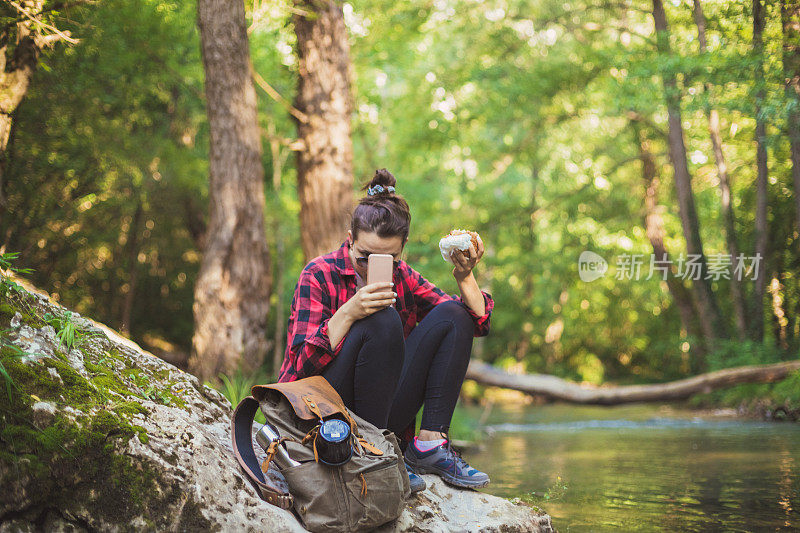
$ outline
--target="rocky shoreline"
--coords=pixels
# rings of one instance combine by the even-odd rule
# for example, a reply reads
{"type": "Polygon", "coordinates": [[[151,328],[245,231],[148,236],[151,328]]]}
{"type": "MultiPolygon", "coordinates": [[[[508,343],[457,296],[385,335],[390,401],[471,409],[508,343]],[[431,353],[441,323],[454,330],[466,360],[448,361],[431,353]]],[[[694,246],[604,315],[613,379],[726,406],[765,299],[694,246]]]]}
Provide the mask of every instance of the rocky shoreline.
{"type": "MultiPolygon", "coordinates": [[[[0,416],[2,420],[0,462],[0,531],[305,531],[293,514],[261,501],[239,470],[230,446],[230,405],[224,397],[189,374],[156,357],[106,327],[68,312],[42,295],[7,288],[0,296],[1,364],[4,384],[0,389],[0,416]],[[71,344],[55,326],[66,322],[75,329],[71,344]]],[[[378,530],[384,532],[507,531],[553,531],[549,516],[536,509],[487,494],[450,488],[434,476],[425,476],[430,488],[409,500],[400,518],[378,530]]]]}
{"type": "Polygon", "coordinates": [[[757,399],[747,404],[743,404],[736,408],[713,408],[691,409],[701,417],[724,418],[733,418],[764,421],[779,422],[800,422],[800,409],[780,405],[776,405],[772,402],[757,399]]]}

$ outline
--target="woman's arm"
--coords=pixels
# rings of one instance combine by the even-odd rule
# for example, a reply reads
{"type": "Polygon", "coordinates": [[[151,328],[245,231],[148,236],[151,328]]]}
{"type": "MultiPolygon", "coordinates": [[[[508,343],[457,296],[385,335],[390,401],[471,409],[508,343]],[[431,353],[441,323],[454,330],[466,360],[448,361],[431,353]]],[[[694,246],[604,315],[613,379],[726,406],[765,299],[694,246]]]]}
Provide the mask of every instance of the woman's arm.
{"type": "Polygon", "coordinates": [[[460,279],[456,277],[457,282],[463,303],[469,307],[477,316],[482,316],[486,313],[484,297],[471,270],[466,276],[460,279]]]}
{"type": "Polygon", "coordinates": [[[309,264],[301,273],[293,296],[287,332],[287,347],[279,381],[290,381],[320,373],[336,354],[336,345],[331,346],[327,333],[327,326],[332,315],[328,299],[323,303],[323,296],[326,292],[316,275],[317,271],[309,264]]]}
{"type": "Polygon", "coordinates": [[[363,287],[334,313],[328,322],[328,337],[332,346],[337,346],[347,333],[354,322],[387,307],[395,302],[397,294],[391,291],[393,282],[371,283],[363,287]]]}
{"type": "Polygon", "coordinates": [[[415,308],[417,322],[423,320],[430,310],[440,303],[451,300],[460,301],[475,323],[475,329],[474,333],[476,337],[484,336],[488,334],[490,327],[490,316],[494,306],[494,301],[489,294],[478,289],[474,276],[469,275],[462,278],[459,284],[461,293],[459,297],[448,295],[427,280],[420,274],[404,263],[403,267],[406,279],[402,282],[413,295],[413,304],[415,308]],[[481,302],[475,302],[478,298],[481,302]]]}
{"type": "Polygon", "coordinates": [[[453,273],[461,294],[462,301],[478,316],[483,316],[486,312],[484,296],[479,287],[473,273],[474,268],[481,258],[484,252],[484,245],[479,237],[477,251],[471,243],[469,249],[469,256],[465,257],[461,251],[454,251],[452,256],[455,266],[453,273]]]}
{"type": "Polygon", "coordinates": [[[347,304],[345,304],[337,310],[328,322],[328,327],[327,331],[331,346],[337,346],[347,333],[352,325],[354,321],[347,311],[347,304]]]}

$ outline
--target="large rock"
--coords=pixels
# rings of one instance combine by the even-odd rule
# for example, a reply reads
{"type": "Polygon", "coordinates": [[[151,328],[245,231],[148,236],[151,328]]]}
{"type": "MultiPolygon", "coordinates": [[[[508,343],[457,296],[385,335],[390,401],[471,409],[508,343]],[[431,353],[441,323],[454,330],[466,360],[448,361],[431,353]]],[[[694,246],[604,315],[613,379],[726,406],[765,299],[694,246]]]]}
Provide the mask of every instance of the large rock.
{"type": "MultiPolygon", "coordinates": [[[[240,471],[230,448],[229,423],[232,409],[225,398],[190,375],[161,360],[103,326],[72,314],[72,322],[79,328],[75,343],[69,350],[51,325],[66,311],[40,295],[11,291],[0,297],[1,362],[14,384],[0,377],[0,487],[0,532],[13,531],[305,531],[292,513],[272,506],[259,499],[240,471]]],[[[400,518],[379,531],[552,531],[549,516],[490,495],[450,488],[433,476],[425,476],[430,488],[409,500],[400,518]]]]}

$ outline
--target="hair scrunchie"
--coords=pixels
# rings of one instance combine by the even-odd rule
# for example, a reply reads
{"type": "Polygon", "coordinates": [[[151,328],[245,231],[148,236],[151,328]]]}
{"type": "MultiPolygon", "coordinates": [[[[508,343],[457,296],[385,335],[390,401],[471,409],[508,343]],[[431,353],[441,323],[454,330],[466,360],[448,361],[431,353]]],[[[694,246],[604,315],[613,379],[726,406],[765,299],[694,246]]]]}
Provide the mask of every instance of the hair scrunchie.
{"type": "Polygon", "coordinates": [[[372,187],[368,188],[367,191],[368,196],[373,196],[380,193],[387,192],[391,193],[395,192],[395,187],[391,186],[385,187],[379,184],[377,184],[372,187]]]}

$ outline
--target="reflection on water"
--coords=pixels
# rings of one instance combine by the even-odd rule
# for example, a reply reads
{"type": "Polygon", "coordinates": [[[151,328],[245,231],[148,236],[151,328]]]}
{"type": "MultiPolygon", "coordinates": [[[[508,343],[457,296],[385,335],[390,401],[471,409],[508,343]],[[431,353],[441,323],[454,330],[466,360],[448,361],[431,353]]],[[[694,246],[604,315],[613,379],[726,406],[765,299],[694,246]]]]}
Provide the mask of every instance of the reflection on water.
{"type": "Polygon", "coordinates": [[[471,463],[489,473],[493,481],[486,492],[509,497],[535,492],[540,495],[558,484],[559,475],[568,487],[556,500],[538,502],[551,516],[558,531],[723,531],[800,530],[800,424],[772,424],[737,420],[699,419],[690,414],[647,406],[606,408],[551,405],[520,410],[498,410],[487,419],[489,434],[481,450],[467,454],[471,463]]]}

